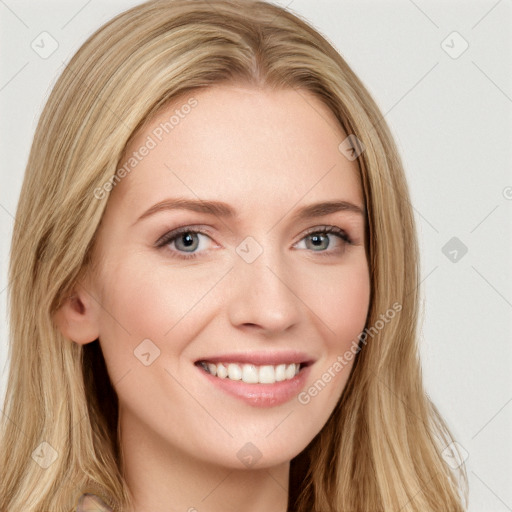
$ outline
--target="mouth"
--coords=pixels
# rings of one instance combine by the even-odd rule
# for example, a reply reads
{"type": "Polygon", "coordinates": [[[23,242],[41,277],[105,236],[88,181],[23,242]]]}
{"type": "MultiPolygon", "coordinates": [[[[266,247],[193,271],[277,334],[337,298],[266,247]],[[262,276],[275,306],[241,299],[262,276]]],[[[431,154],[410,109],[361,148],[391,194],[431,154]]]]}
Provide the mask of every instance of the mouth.
{"type": "Polygon", "coordinates": [[[258,353],[248,354],[237,354],[203,358],[194,363],[198,370],[214,388],[237,398],[254,407],[271,407],[286,403],[294,398],[305,386],[309,373],[314,362],[305,355],[294,352],[289,352],[278,354],[258,353]]]}
{"type": "Polygon", "coordinates": [[[228,379],[234,381],[241,381],[247,384],[262,384],[266,385],[291,380],[304,368],[309,365],[307,362],[299,363],[285,363],[274,365],[260,365],[248,363],[221,362],[215,363],[204,360],[196,362],[196,365],[203,369],[207,373],[220,379],[228,379]]]}

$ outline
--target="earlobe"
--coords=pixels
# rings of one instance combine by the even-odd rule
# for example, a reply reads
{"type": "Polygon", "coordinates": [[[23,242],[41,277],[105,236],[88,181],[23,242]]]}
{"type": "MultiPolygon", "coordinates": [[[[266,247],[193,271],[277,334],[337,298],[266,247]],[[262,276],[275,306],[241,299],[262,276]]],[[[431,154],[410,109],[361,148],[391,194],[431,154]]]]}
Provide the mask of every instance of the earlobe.
{"type": "Polygon", "coordinates": [[[78,290],[75,288],[72,293],[65,297],[60,307],[56,312],[54,316],[54,322],[63,335],[70,340],[82,345],[95,341],[99,336],[96,304],[93,298],[82,288],[78,290]]]}

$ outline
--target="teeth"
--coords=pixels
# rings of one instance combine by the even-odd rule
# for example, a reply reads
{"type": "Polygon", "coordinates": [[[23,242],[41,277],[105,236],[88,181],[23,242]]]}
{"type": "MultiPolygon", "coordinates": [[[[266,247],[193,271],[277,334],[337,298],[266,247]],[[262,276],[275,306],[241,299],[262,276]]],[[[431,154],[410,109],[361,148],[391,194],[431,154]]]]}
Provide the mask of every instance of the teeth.
{"type": "Polygon", "coordinates": [[[275,383],[275,370],[274,366],[266,365],[265,366],[261,366],[259,369],[259,382],[265,384],[271,384],[275,383]]]}
{"type": "Polygon", "coordinates": [[[295,365],[288,365],[286,368],[285,373],[285,377],[286,379],[290,379],[294,377],[295,375],[295,365]]]}
{"type": "Polygon", "coordinates": [[[242,378],[242,370],[239,365],[231,363],[228,366],[228,376],[230,380],[241,380],[242,378]]]}
{"type": "Polygon", "coordinates": [[[258,369],[255,365],[249,364],[244,364],[242,370],[242,378],[243,382],[248,383],[258,383],[259,381],[259,373],[258,369]]]}
{"type": "Polygon", "coordinates": [[[220,363],[216,364],[204,362],[199,363],[203,369],[212,375],[221,378],[227,378],[231,380],[241,381],[252,384],[258,383],[263,384],[271,384],[294,378],[300,372],[300,364],[296,363],[286,364],[257,366],[252,364],[220,363]]]}
{"type": "Polygon", "coordinates": [[[277,366],[276,365],[275,374],[275,380],[278,382],[282,381],[286,379],[286,364],[281,364],[277,366]]]}
{"type": "MultiPolygon", "coordinates": [[[[216,376],[222,378],[226,378],[228,375],[228,371],[226,367],[222,364],[218,364],[216,370],[216,376]]],[[[215,375],[213,372],[212,375],[215,375]]]]}

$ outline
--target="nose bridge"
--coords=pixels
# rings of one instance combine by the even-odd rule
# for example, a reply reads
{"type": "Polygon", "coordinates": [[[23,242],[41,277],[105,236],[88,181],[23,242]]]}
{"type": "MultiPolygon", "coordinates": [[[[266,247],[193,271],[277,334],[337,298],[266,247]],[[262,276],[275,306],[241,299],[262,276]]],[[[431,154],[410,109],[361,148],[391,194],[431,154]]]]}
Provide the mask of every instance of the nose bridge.
{"type": "Polygon", "coordinates": [[[240,243],[236,250],[237,256],[234,263],[233,282],[234,291],[229,308],[230,317],[233,324],[251,324],[260,326],[263,330],[276,331],[281,331],[299,321],[301,312],[300,301],[293,291],[283,254],[279,247],[271,244],[271,236],[260,236],[258,240],[249,236],[240,243]]]}

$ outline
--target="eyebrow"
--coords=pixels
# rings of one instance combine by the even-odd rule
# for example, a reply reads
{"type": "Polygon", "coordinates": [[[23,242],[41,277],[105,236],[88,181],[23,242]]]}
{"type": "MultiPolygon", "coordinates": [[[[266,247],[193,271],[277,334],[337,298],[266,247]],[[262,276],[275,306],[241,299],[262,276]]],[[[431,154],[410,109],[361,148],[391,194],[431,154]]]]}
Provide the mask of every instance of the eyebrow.
{"type": "MultiPolygon", "coordinates": [[[[163,211],[183,209],[212,215],[223,218],[232,218],[236,217],[237,213],[229,204],[220,201],[204,200],[194,200],[182,198],[172,198],[160,202],[154,205],[144,212],[135,222],[136,223],[158,212],[163,211]]],[[[337,200],[333,201],[319,202],[305,206],[298,210],[292,217],[294,221],[297,221],[324,216],[333,213],[341,211],[355,213],[359,215],[365,216],[366,212],[365,208],[345,200],[337,200]]]]}

